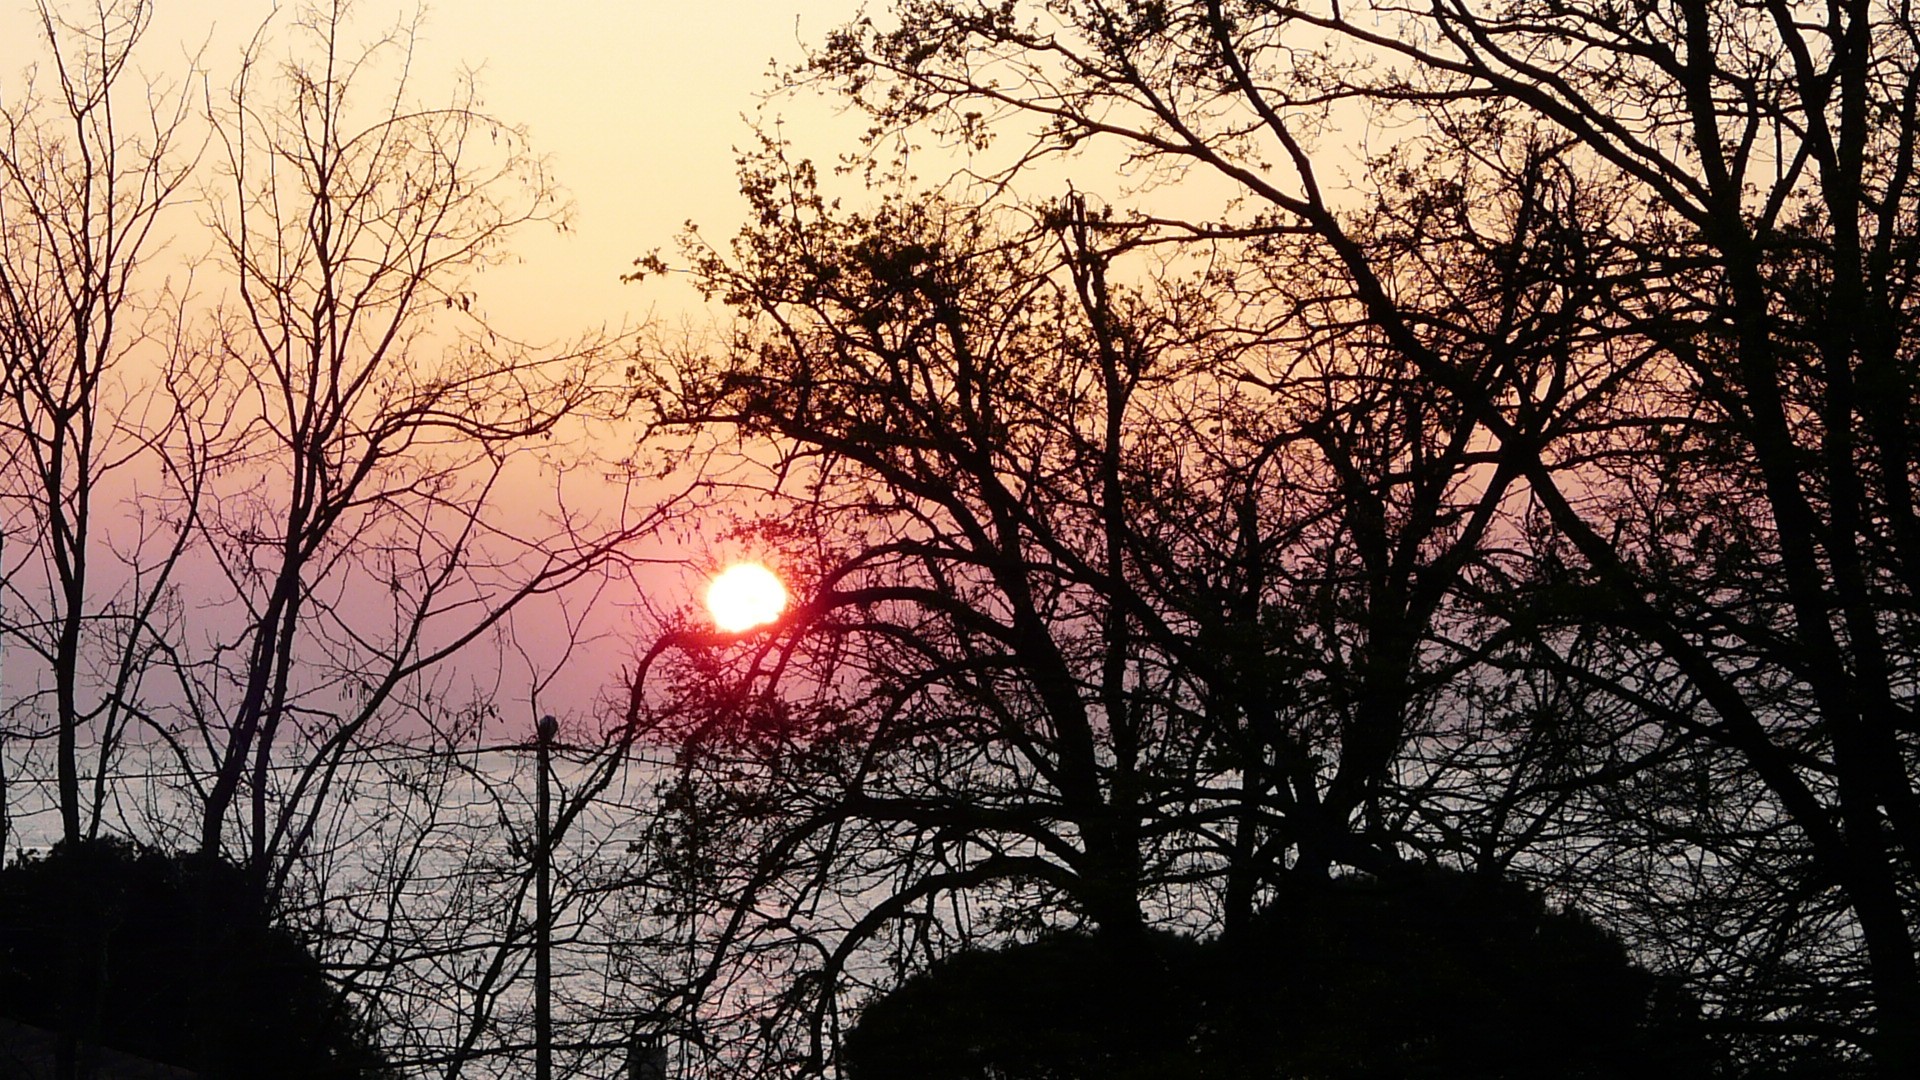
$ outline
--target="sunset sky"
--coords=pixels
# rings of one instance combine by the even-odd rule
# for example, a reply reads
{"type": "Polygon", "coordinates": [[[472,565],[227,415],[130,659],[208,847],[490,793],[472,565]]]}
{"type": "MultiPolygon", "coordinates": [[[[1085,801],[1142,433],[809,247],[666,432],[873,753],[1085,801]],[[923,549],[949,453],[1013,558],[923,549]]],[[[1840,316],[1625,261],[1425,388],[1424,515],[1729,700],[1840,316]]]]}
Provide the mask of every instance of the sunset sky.
{"type": "MultiPolygon", "coordinates": [[[[580,325],[692,316],[697,303],[689,290],[619,282],[635,258],[657,248],[670,252],[683,223],[692,219],[716,240],[731,234],[740,214],[734,175],[734,148],[751,142],[750,115],[780,116],[789,133],[827,157],[835,150],[834,125],[831,105],[817,100],[783,102],[761,113],[770,63],[793,64],[831,28],[858,13],[858,0],[715,0],[697,5],[651,0],[465,0],[428,6],[413,83],[422,101],[442,99],[462,67],[478,68],[484,107],[504,121],[526,125],[535,149],[550,156],[557,177],[575,199],[575,230],[564,237],[529,229],[517,242],[524,264],[496,272],[480,284],[481,300],[513,329],[530,337],[561,336],[580,325]]],[[[158,0],[154,25],[140,53],[140,67],[148,75],[176,75],[204,41],[203,62],[216,89],[232,76],[239,48],[276,6],[271,0],[158,0]]],[[[12,91],[35,41],[34,15],[27,0],[6,0],[0,11],[0,87],[12,91]]],[[[408,0],[361,0],[356,22],[365,34],[414,9],[408,0]]]]}
{"type": "MultiPolygon", "coordinates": [[[[794,63],[810,44],[857,11],[857,0],[719,0],[695,5],[659,0],[566,0],[542,5],[513,0],[472,0],[429,10],[424,74],[438,77],[464,63],[480,66],[487,105],[504,118],[526,124],[536,148],[551,154],[558,178],[576,198],[576,229],[569,237],[528,236],[525,270],[502,274],[500,284],[545,295],[591,321],[680,314],[692,298],[684,291],[619,283],[634,259],[656,248],[671,249],[684,221],[695,220],[716,240],[731,234],[741,212],[734,176],[734,148],[752,141],[747,118],[760,108],[771,62],[794,63]]],[[[805,127],[829,114],[817,103],[785,102],[771,112],[805,127]]],[[[511,302],[490,284],[484,291],[494,305],[511,302]]],[[[250,12],[262,4],[222,0],[227,7],[250,12]]],[[[824,129],[819,153],[831,154],[824,129]]]]}
{"type": "Polygon", "coordinates": [[[66,1067],[112,1050],[206,1077],[791,1080],[1072,1075],[1920,1078],[1920,179],[1920,22],[1906,6],[1699,0],[1278,0],[0,0],[0,1080],[19,1026],[66,1067]]]}

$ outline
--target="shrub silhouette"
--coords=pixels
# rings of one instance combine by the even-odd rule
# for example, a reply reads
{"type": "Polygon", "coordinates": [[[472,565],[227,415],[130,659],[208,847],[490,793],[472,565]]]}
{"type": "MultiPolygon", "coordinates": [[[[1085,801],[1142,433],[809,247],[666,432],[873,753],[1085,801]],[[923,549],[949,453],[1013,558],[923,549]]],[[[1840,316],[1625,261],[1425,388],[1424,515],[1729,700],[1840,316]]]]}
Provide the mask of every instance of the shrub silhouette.
{"type": "Polygon", "coordinates": [[[213,1080],[269,1077],[356,1080],[390,1075],[368,1029],[325,976],[321,966],[292,936],[274,927],[237,868],[214,858],[140,851],[118,840],[59,845],[43,858],[24,861],[0,871],[0,1014],[55,1031],[70,1030],[81,1039],[188,1069],[213,1080]]]}
{"type": "Polygon", "coordinates": [[[1025,1080],[1284,1077],[1302,1080],[1393,1080],[1479,1078],[1490,1080],[1659,1080],[1710,1075],[1713,1061],[1685,996],[1630,961],[1620,943],[1577,914],[1554,912],[1517,884],[1418,868],[1388,881],[1362,876],[1292,885],[1232,944],[1158,934],[1132,949],[1094,935],[1064,934],[998,950],[961,953],[869,1003],[844,1041],[843,1059],[852,1080],[1025,1080]]]}
{"type": "Polygon", "coordinates": [[[1155,935],[1142,956],[1090,935],[1062,934],[997,950],[966,951],[952,956],[868,1004],[844,1039],[842,1062],[851,1080],[975,1080],[986,1077],[1026,1080],[1096,1077],[1124,1080],[1198,1075],[1185,1045],[1198,1014],[1176,991],[1186,984],[1203,947],[1187,939],[1155,935]],[[1182,977],[1153,979],[1155,969],[1164,976],[1177,969],[1182,977]]]}

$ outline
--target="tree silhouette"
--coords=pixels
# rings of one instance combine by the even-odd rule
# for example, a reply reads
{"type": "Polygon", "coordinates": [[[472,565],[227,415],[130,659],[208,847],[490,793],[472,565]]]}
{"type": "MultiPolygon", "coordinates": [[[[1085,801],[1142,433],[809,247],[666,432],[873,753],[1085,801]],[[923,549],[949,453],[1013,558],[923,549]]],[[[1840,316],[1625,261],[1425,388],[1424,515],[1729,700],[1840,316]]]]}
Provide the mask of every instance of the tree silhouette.
{"type": "MultiPolygon", "coordinates": [[[[1312,326],[1365,333],[1393,352],[1407,378],[1473,418],[1486,459],[1516,471],[1523,499],[1497,531],[1536,593],[1498,585],[1482,597],[1534,651],[1526,666],[1602,723],[1601,744],[1637,750],[1583,781],[1566,776],[1521,834],[1593,838],[1612,865],[1597,875],[1581,840],[1514,860],[1613,896],[1656,946],[1700,973],[1702,993],[1733,1027],[1872,1053],[1888,1076],[1920,1070],[1920,917],[1911,870],[1920,839],[1914,722],[1914,318],[1917,119],[1911,19],[1897,4],[1845,3],[1814,11],[1699,0],[1619,6],[1541,2],[1295,5],[1256,0],[1056,5],[905,1],[832,37],[811,70],[870,111],[874,146],[931,133],[976,152],[974,171],[1008,192],[1084,152],[1116,154],[1144,173],[1230,195],[1182,204],[1149,185],[1122,212],[1136,242],[1227,253],[1235,275],[1292,275],[1299,264],[1267,256],[1291,244],[1314,253],[1323,274],[1272,289],[1312,326]],[[1485,243],[1484,227],[1544,178],[1582,200],[1569,215],[1536,203],[1535,241],[1517,248],[1485,243]],[[1479,263],[1523,291],[1484,290],[1457,275],[1479,263]],[[1684,942],[1659,925],[1678,897],[1690,915],[1684,942]],[[1512,301],[1553,293],[1565,298],[1542,307],[1512,301]]],[[[1497,734],[1556,737],[1554,710],[1514,710],[1496,694],[1497,734]]],[[[1472,830],[1440,801],[1417,811],[1459,840],[1472,830]]],[[[1483,784],[1500,817],[1524,809],[1483,784]]]]}
{"type": "Polygon", "coordinates": [[[621,332],[537,328],[523,341],[489,319],[477,276],[506,259],[518,229],[568,227],[569,202],[519,127],[481,109],[470,72],[441,90],[415,67],[420,14],[339,0],[273,5],[236,55],[176,85],[137,77],[168,45],[147,35],[155,4],[48,2],[0,20],[39,62],[0,90],[0,629],[8,685],[0,723],[0,840],[35,843],[8,826],[46,808],[67,841],[117,833],[238,862],[268,909],[315,949],[411,1056],[451,1075],[476,1058],[517,1051],[511,1016],[529,935],[517,901],[528,860],[502,819],[528,820],[509,762],[524,730],[505,701],[538,697],[601,619],[609,581],[638,554],[635,542],[674,513],[670,487],[654,486],[628,504],[631,471],[584,442],[586,426],[610,420],[631,341],[621,332]],[[540,646],[522,650],[514,624],[538,611],[540,646]]]}
{"type": "Polygon", "coordinates": [[[154,279],[168,217],[192,174],[193,146],[184,131],[192,106],[186,83],[138,82],[129,69],[154,13],[146,0],[124,0],[78,17],[54,3],[34,5],[35,34],[51,69],[9,95],[0,110],[0,642],[42,662],[50,684],[42,714],[51,720],[62,839],[96,836],[114,752],[142,722],[130,692],[153,668],[156,643],[178,627],[179,606],[170,585],[191,538],[191,515],[206,478],[204,456],[190,438],[189,415],[205,404],[204,388],[178,376],[184,335],[174,294],[154,279]],[[158,473],[179,496],[168,512],[119,521],[119,507],[101,491],[158,473]]]}
{"type": "MultiPolygon", "coordinates": [[[[763,932],[826,957],[826,973],[793,989],[817,1054],[836,972],[908,913],[962,891],[986,905],[994,926],[1042,927],[1065,915],[1127,936],[1184,902],[1237,930],[1277,879],[1343,865],[1385,869],[1402,858],[1410,814],[1396,781],[1412,750],[1440,727],[1448,683],[1486,647],[1486,630],[1460,615],[1462,583],[1488,572],[1487,531],[1501,519],[1513,475],[1476,446],[1477,423],[1403,375],[1391,351],[1363,334],[1241,330],[1234,322],[1268,299],[1211,269],[1157,265],[1112,215],[1074,195],[1033,208],[903,197],[879,181],[872,210],[844,210],[824,195],[811,167],[771,140],[743,163],[756,221],[727,253],[693,248],[705,287],[741,311],[745,327],[730,348],[671,358],[644,388],[665,426],[727,432],[743,455],[770,439],[782,457],[760,493],[779,510],[758,537],[811,582],[757,677],[757,708],[688,692],[678,739],[691,781],[674,796],[710,835],[713,902],[740,911],[743,889],[809,909],[815,889],[863,900],[852,928],[812,942],[789,913],[755,927],[731,919],[711,965],[763,932]]],[[[1309,278],[1323,269],[1303,251],[1273,253],[1309,278]]]]}

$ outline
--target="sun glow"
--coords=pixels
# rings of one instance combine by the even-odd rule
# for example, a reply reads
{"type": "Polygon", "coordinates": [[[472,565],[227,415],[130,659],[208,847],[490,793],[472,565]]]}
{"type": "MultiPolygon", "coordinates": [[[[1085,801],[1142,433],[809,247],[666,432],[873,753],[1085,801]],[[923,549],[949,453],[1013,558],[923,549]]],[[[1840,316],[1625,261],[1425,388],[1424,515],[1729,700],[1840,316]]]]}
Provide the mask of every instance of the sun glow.
{"type": "Polygon", "coordinates": [[[730,633],[737,633],[770,623],[778,619],[787,605],[788,593],[780,579],[765,566],[757,563],[738,563],[728,567],[712,580],[706,594],[706,604],[718,629],[730,633]]]}

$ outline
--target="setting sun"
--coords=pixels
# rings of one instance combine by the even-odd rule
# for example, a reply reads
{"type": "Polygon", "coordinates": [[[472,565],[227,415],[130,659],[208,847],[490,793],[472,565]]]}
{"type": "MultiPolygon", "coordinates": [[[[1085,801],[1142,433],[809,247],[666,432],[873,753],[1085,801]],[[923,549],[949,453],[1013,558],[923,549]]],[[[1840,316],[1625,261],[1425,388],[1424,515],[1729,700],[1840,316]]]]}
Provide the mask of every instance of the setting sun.
{"type": "Polygon", "coordinates": [[[739,563],[728,567],[712,580],[706,594],[706,603],[716,626],[724,632],[736,633],[774,622],[785,609],[788,595],[783,583],[772,571],[759,563],[739,563]]]}

